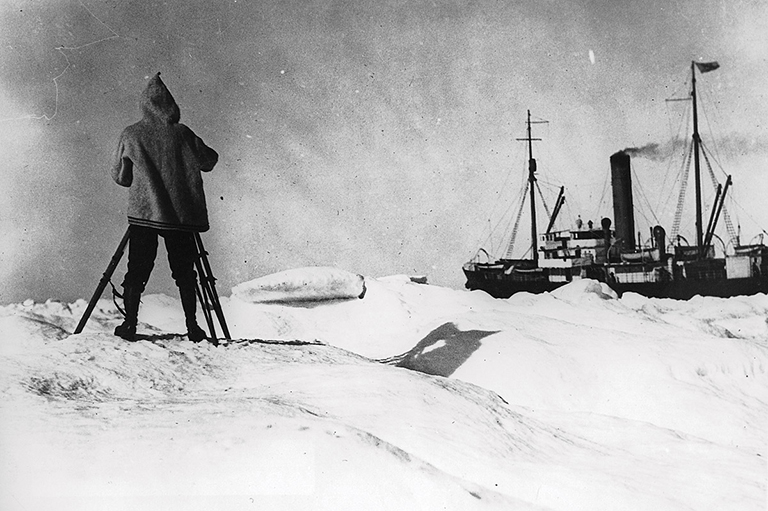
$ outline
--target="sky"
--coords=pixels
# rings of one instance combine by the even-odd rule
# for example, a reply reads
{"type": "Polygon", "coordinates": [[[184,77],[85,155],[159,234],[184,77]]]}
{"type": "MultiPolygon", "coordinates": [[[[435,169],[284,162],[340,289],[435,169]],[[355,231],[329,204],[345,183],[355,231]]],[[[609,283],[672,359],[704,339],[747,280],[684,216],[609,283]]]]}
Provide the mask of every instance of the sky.
{"type": "MultiPolygon", "coordinates": [[[[701,133],[718,155],[717,177],[734,174],[734,222],[743,227],[745,241],[768,227],[768,214],[760,206],[768,188],[763,169],[768,161],[768,111],[764,85],[768,80],[768,8],[763,1],[514,2],[510,1],[140,1],[0,1],[0,225],[0,304],[31,298],[71,300],[91,296],[126,227],[127,191],[114,184],[108,174],[120,130],[139,119],[138,99],[148,77],[159,71],[180,106],[182,121],[221,154],[219,165],[205,180],[211,228],[203,237],[221,291],[256,277],[299,266],[333,266],[366,275],[419,274],[438,284],[462,289],[461,265],[480,247],[502,243],[525,171],[525,111],[548,123],[534,126],[542,192],[552,204],[561,183],[569,190],[560,228],[568,228],[577,216],[596,220],[613,214],[604,194],[610,155],[623,148],[667,143],[680,133],[684,104],[664,101],[687,96],[691,61],[719,61],[721,68],[700,77],[701,99],[711,101],[700,116],[713,124],[701,133]]],[[[672,189],[677,167],[652,160],[634,159],[634,171],[647,188],[636,202],[665,211],[661,222],[670,225],[678,195],[672,189]]],[[[147,292],[175,292],[161,249],[147,292]]],[[[125,268],[121,265],[112,281],[119,285],[125,268]]],[[[640,222],[655,220],[648,212],[636,215],[640,222]]]]}

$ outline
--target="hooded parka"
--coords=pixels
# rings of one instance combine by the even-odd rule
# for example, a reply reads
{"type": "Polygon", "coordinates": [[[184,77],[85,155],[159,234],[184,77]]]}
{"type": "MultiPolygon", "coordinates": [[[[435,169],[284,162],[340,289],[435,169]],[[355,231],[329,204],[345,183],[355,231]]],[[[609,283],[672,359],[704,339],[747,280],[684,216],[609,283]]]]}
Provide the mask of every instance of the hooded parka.
{"type": "Polygon", "coordinates": [[[180,110],[171,94],[157,73],[148,83],[141,97],[140,106],[144,117],[140,121],[124,129],[120,137],[111,172],[113,178],[117,184],[130,188],[127,213],[129,224],[164,230],[206,232],[209,226],[201,172],[210,172],[218,161],[218,154],[204,143],[191,129],[179,122],[180,110]]]}

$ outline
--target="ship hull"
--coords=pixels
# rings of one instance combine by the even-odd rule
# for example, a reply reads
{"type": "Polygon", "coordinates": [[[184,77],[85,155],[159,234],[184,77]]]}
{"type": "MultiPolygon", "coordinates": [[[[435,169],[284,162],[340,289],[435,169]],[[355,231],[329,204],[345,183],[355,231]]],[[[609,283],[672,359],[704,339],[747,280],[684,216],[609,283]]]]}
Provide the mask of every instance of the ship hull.
{"type": "Polygon", "coordinates": [[[480,267],[479,269],[469,269],[465,267],[464,272],[467,279],[466,288],[472,290],[483,290],[495,298],[508,298],[517,292],[526,292],[536,294],[553,291],[568,282],[555,282],[551,281],[547,272],[541,271],[511,272],[509,268],[480,267]]]}
{"type": "MultiPolygon", "coordinates": [[[[596,280],[604,282],[620,296],[628,292],[636,293],[647,297],[686,300],[698,295],[702,296],[727,297],[768,293],[768,276],[744,278],[682,279],[663,282],[619,283],[596,274],[591,276],[596,280]]],[[[472,290],[482,290],[496,298],[508,298],[516,293],[525,292],[535,294],[550,292],[568,283],[568,281],[552,282],[543,273],[540,280],[521,281],[510,276],[499,270],[495,271],[484,270],[480,271],[464,268],[464,272],[467,279],[466,288],[472,290]]]]}
{"type": "Polygon", "coordinates": [[[466,269],[465,274],[467,278],[466,288],[470,290],[482,290],[489,294],[495,298],[508,298],[516,293],[523,292],[538,294],[552,291],[562,286],[566,282],[532,281],[514,281],[507,279],[492,279],[485,275],[479,277],[475,275],[470,275],[466,269]]]}
{"type": "Polygon", "coordinates": [[[627,292],[634,292],[648,297],[661,298],[670,298],[682,300],[687,300],[696,296],[709,296],[726,298],[736,296],[745,295],[745,296],[768,292],[768,279],[755,277],[734,279],[720,278],[708,280],[682,280],[663,283],[648,283],[626,284],[608,283],[620,296],[627,292]]]}

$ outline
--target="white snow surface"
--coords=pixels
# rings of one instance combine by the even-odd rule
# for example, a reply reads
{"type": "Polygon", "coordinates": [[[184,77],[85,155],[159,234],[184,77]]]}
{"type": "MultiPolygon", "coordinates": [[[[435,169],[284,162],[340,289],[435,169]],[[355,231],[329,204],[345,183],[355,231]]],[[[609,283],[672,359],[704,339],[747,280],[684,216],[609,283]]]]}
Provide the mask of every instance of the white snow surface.
{"type": "Polygon", "coordinates": [[[121,319],[112,302],[101,300],[82,335],[70,335],[85,309],[86,301],[10,304],[0,309],[0,510],[238,509],[337,510],[681,510],[766,510],[768,465],[768,298],[764,295],[726,299],[696,297],[689,301],[659,300],[626,293],[621,299],[596,281],[577,281],[547,295],[520,294],[498,301],[484,294],[413,283],[405,275],[366,280],[365,298],[305,303],[249,303],[233,296],[221,300],[234,342],[219,346],[191,343],[181,336],[185,322],[178,299],[160,295],[143,296],[139,330],[147,338],[130,344],[111,334],[121,319]]]}

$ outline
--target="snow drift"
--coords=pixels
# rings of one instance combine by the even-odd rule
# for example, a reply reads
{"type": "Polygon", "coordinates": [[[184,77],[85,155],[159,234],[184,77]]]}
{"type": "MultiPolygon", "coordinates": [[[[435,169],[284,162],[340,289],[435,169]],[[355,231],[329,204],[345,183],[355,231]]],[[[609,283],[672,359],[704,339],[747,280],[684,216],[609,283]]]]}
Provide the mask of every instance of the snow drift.
{"type": "Polygon", "coordinates": [[[145,297],[140,316],[140,330],[152,340],[127,344],[109,333],[120,319],[112,304],[102,300],[82,335],[70,336],[86,302],[13,304],[0,308],[0,416],[0,509],[119,509],[539,509],[764,509],[766,504],[766,433],[768,429],[768,299],[764,295],[728,299],[656,300],[629,294],[619,299],[596,282],[582,281],[543,295],[518,294],[507,300],[493,300],[485,294],[414,284],[405,276],[366,280],[366,299],[320,302],[311,307],[221,299],[235,341],[223,346],[189,343],[183,336],[183,315],[176,299],[158,295],[145,297]]]}
{"type": "Polygon", "coordinates": [[[233,287],[232,295],[244,301],[254,303],[317,301],[342,299],[363,298],[365,294],[365,282],[362,276],[335,268],[327,267],[312,267],[287,270],[255,279],[233,287]]]}

